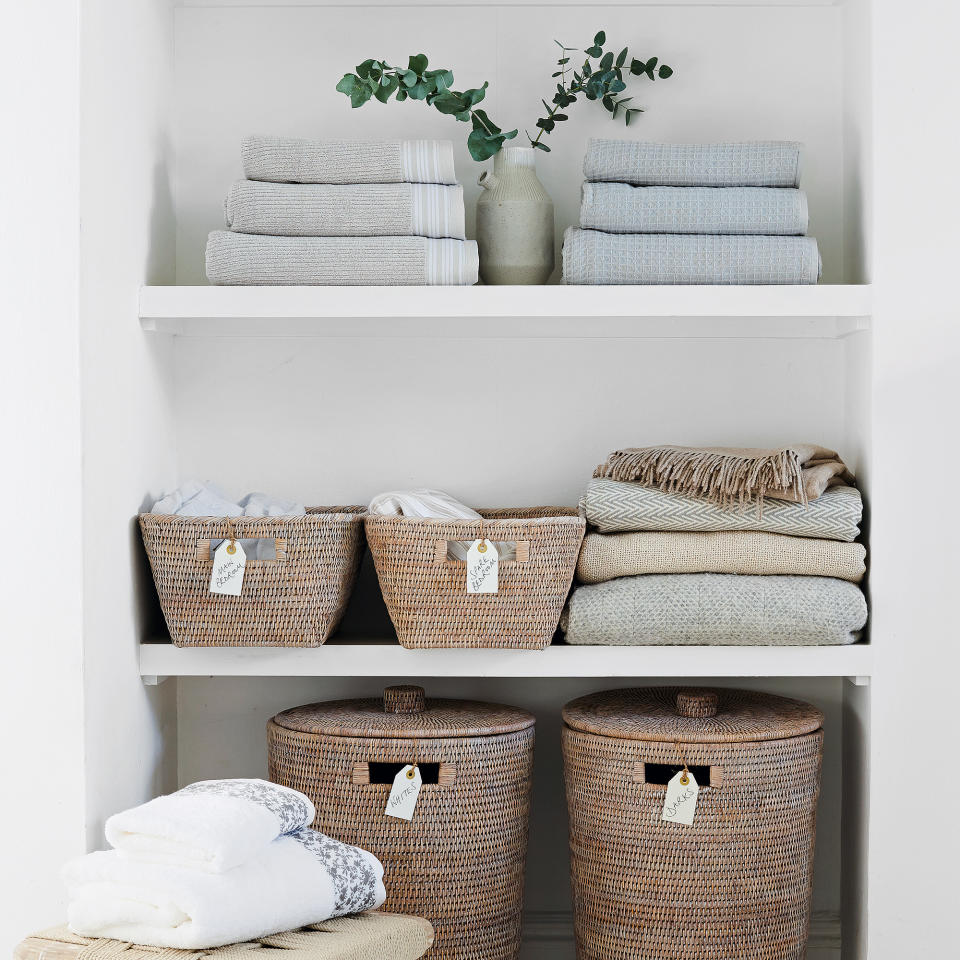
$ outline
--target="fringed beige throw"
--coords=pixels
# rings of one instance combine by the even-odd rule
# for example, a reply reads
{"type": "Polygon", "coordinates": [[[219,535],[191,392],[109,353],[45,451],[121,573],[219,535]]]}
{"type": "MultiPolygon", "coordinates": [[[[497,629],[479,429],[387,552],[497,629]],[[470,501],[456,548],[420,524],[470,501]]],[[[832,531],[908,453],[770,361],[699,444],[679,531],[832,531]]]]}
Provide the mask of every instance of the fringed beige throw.
{"type": "Polygon", "coordinates": [[[702,498],[725,507],[752,502],[762,503],[765,497],[804,503],[817,498],[830,486],[839,483],[852,483],[854,478],[835,452],[812,444],[794,444],[780,449],[662,446],[622,449],[613,452],[594,472],[594,477],[636,482],[674,493],[702,498]]]}

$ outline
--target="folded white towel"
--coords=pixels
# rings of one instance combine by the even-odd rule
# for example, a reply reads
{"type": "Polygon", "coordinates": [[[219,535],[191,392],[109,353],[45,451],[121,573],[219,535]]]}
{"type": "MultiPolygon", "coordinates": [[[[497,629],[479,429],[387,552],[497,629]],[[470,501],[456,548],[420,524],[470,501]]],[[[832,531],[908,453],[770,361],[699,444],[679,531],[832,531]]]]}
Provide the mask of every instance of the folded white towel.
{"type": "MultiPolygon", "coordinates": [[[[480,514],[444,492],[426,488],[413,490],[385,492],[374,497],[368,508],[368,513],[390,516],[403,516],[430,519],[482,519],[480,514]]],[[[465,561],[471,541],[451,541],[448,545],[448,558],[465,561]]],[[[509,542],[495,542],[500,562],[515,559],[515,543],[509,542]]]]}
{"type": "Polygon", "coordinates": [[[106,839],[124,858],[220,873],[231,869],[262,853],[269,844],[281,835],[294,832],[310,825],[315,817],[315,809],[308,797],[298,791],[259,779],[204,780],[110,817],[105,824],[106,839]]]}
{"type": "Polygon", "coordinates": [[[69,862],[63,870],[70,897],[68,918],[71,931],[82,936],[110,938],[142,944],[183,949],[203,949],[257,938],[380,906],[385,900],[382,865],[372,854],[307,829],[278,838],[251,860],[221,875],[122,858],[118,851],[96,852],[69,862]]]}

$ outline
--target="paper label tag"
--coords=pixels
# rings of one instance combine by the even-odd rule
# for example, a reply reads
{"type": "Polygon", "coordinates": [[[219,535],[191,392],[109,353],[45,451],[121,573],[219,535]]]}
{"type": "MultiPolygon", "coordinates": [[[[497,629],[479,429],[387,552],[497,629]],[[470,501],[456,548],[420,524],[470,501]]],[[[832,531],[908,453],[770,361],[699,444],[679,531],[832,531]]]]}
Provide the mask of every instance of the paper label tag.
{"type": "Polygon", "coordinates": [[[693,774],[688,771],[679,771],[668,783],[662,815],[662,820],[688,825],[692,825],[699,791],[699,787],[693,774]]]}
{"type": "Polygon", "coordinates": [[[408,764],[401,769],[395,776],[385,812],[389,816],[403,819],[408,821],[412,820],[422,784],[422,778],[419,768],[408,764]]]}
{"type": "Polygon", "coordinates": [[[235,596],[240,596],[242,588],[246,561],[246,557],[244,549],[238,541],[225,540],[215,551],[209,589],[211,593],[235,596]]]}
{"type": "Polygon", "coordinates": [[[471,594],[490,593],[498,593],[498,572],[499,556],[497,548],[488,540],[482,539],[473,542],[468,549],[466,565],[466,573],[467,593],[471,594]]]}

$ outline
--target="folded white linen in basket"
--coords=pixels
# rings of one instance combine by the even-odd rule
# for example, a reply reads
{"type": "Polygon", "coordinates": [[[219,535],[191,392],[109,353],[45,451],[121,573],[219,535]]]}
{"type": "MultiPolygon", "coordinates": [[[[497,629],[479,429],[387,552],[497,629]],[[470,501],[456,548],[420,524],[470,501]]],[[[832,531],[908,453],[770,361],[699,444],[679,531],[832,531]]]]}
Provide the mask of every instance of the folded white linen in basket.
{"type": "Polygon", "coordinates": [[[123,858],[118,851],[93,853],[69,862],[62,873],[69,889],[68,921],[71,931],[82,936],[110,938],[142,944],[183,949],[199,949],[246,941],[339,916],[376,908],[384,902],[383,867],[373,855],[308,828],[276,839],[252,859],[226,873],[216,874],[153,863],[142,863],[123,858]]]}
{"type": "MultiPolygon", "coordinates": [[[[480,514],[444,492],[426,488],[387,492],[374,496],[367,511],[375,515],[414,517],[428,519],[463,519],[482,520],[480,514]]],[[[466,561],[468,549],[472,541],[451,541],[448,545],[448,558],[466,561]]],[[[516,554],[515,542],[495,542],[499,561],[513,560],[516,554]]]]}
{"type": "Polygon", "coordinates": [[[298,791],[260,779],[230,779],[201,781],[110,817],[105,824],[106,839],[124,858],[220,873],[232,869],[259,854],[279,836],[297,831],[312,824],[316,810],[308,797],[298,791]]]}
{"type": "Polygon", "coordinates": [[[342,184],[407,182],[451,184],[456,183],[452,140],[321,140],[268,136],[250,136],[243,139],[241,149],[244,174],[247,179],[273,182],[342,184]]]}
{"type": "Polygon", "coordinates": [[[214,230],[209,234],[206,252],[206,275],[212,285],[415,285],[472,285],[478,280],[479,256],[476,241],[405,236],[355,237],[295,237],[263,236],[214,230]]]}
{"type": "Polygon", "coordinates": [[[465,209],[462,185],[403,183],[371,184],[291,184],[241,180],[233,184],[224,203],[225,225],[234,232],[275,236],[416,236],[465,239],[465,209]]]}
{"type": "MultiPolygon", "coordinates": [[[[248,494],[237,503],[230,501],[216,485],[189,480],[176,490],[155,502],[150,512],[159,514],[204,517],[211,516],[235,517],[239,516],[268,517],[306,514],[305,506],[294,501],[270,497],[265,494],[256,492],[248,494]]],[[[239,540],[249,560],[276,560],[275,538],[250,539],[239,540]]],[[[223,540],[211,540],[211,551],[216,550],[223,540]]]]}

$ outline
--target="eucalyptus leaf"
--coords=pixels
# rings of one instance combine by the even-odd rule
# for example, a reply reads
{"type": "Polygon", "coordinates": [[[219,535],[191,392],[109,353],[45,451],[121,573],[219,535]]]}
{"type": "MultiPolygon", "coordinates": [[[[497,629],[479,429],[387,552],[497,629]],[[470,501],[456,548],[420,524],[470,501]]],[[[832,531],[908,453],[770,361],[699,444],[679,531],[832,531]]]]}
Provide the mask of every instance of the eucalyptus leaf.
{"type": "Polygon", "coordinates": [[[357,79],[355,75],[347,73],[343,76],[336,86],[336,90],[349,96],[351,94],[357,79]]]}
{"type": "Polygon", "coordinates": [[[598,46],[592,46],[584,50],[584,53],[591,57],[600,57],[603,52],[602,48],[598,46]]]}
{"type": "Polygon", "coordinates": [[[594,40],[594,44],[602,46],[606,41],[606,36],[605,32],[601,30],[595,35],[594,40]]]}
{"type": "Polygon", "coordinates": [[[658,75],[660,79],[667,79],[672,76],[674,71],[669,66],[664,64],[660,66],[658,71],[658,75]]]}
{"type": "Polygon", "coordinates": [[[351,91],[350,95],[352,108],[357,108],[361,106],[371,98],[373,90],[367,83],[356,84],[351,91]]]}
{"type": "Polygon", "coordinates": [[[428,59],[424,53],[409,57],[408,65],[408,69],[419,75],[423,73],[427,68],[428,64],[428,59]]]}
{"type": "Polygon", "coordinates": [[[393,93],[398,90],[399,84],[398,78],[395,75],[390,77],[384,77],[381,81],[376,90],[374,95],[378,101],[385,103],[389,100],[393,93]]]}
{"type": "Polygon", "coordinates": [[[616,58],[616,67],[619,68],[623,67],[628,55],[628,48],[625,47],[616,58]]]}

